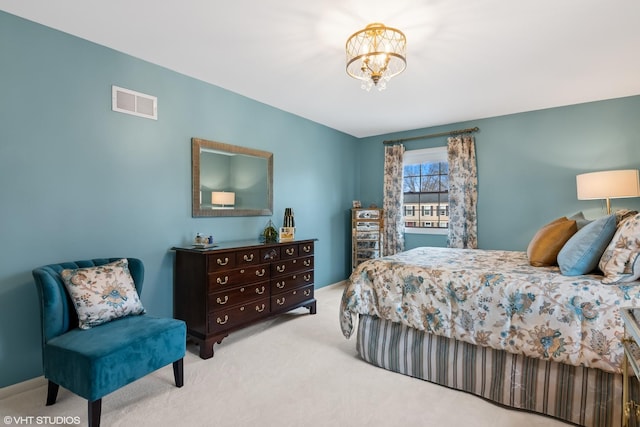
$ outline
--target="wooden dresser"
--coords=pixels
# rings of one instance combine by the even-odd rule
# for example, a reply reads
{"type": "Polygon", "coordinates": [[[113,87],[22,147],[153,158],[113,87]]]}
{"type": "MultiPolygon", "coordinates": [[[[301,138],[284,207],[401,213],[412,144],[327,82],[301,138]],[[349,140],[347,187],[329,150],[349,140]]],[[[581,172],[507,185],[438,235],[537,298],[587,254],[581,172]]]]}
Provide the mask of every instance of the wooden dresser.
{"type": "Polygon", "coordinates": [[[272,316],[301,307],[309,308],[311,314],[316,314],[316,301],[314,297],[314,243],[316,238],[282,243],[262,243],[255,241],[222,242],[210,249],[176,248],[174,287],[174,316],[186,322],[188,335],[200,346],[200,358],[212,358],[214,341],[218,343],[231,332],[272,316]]]}

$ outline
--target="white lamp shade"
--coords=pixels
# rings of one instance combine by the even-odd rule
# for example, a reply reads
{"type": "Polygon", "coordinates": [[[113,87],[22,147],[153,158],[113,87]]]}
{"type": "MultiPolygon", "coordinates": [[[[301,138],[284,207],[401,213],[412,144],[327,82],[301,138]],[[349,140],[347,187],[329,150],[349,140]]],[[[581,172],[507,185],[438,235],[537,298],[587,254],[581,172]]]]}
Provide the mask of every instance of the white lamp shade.
{"type": "Polygon", "coordinates": [[[212,204],[217,205],[231,205],[231,206],[235,204],[235,192],[212,192],[212,204]]]}
{"type": "Polygon", "coordinates": [[[604,171],[581,174],[576,176],[577,190],[577,199],[582,200],[619,198],[640,197],[640,189],[639,170],[620,170],[604,171]]]}

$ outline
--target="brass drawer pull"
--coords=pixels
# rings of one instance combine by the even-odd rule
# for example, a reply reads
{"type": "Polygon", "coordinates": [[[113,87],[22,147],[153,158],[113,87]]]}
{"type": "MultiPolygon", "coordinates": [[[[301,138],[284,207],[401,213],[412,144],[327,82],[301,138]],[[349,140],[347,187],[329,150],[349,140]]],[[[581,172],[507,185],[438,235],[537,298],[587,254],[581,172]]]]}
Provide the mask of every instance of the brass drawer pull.
{"type": "Polygon", "coordinates": [[[303,251],[307,253],[309,253],[311,251],[311,247],[309,246],[303,246],[303,251]]]}
{"type": "Polygon", "coordinates": [[[223,324],[227,323],[228,319],[228,315],[225,315],[225,316],[224,320],[220,320],[222,319],[218,317],[216,320],[217,323],[221,325],[225,325],[223,324]]]}
{"type": "Polygon", "coordinates": [[[216,299],[217,303],[223,305],[227,303],[228,301],[228,295],[225,295],[224,300],[223,300],[219,297],[216,299]]]}
{"type": "Polygon", "coordinates": [[[291,256],[292,255],[296,252],[295,251],[293,248],[289,248],[285,250],[286,254],[291,256]]]}
{"type": "Polygon", "coordinates": [[[216,283],[223,285],[228,283],[228,276],[225,276],[224,278],[224,282],[219,276],[216,281],[218,282],[216,283]]]}
{"type": "Polygon", "coordinates": [[[254,257],[254,256],[253,252],[252,254],[248,255],[245,254],[243,258],[244,258],[244,261],[249,262],[253,261],[254,257]]]}
{"type": "Polygon", "coordinates": [[[285,286],[285,282],[283,281],[281,282],[277,282],[276,285],[279,289],[283,289],[285,286]]]}
{"type": "Polygon", "coordinates": [[[309,280],[310,282],[311,276],[312,275],[308,274],[303,276],[304,281],[308,282],[309,280]]]}
{"type": "Polygon", "coordinates": [[[286,267],[285,265],[278,265],[277,267],[276,265],[276,270],[281,273],[285,271],[286,267]]]}
{"type": "Polygon", "coordinates": [[[284,296],[281,301],[278,297],[276,300],[276,301],[278,305],[282,305],[284,304],[286,299],[285,298],[284,296]]]}
{"type": "Polygon", "coordinates": [[[225,256],[224,261],[222,259],[218,258],[217,260],[217,264],[223,266],[228,264],[230,258],[226,257],[225,256]]]}
{"type": "Polygon", "coordinates": [[[311,290],[305,290],[304,293],[305,296],[310,296],[311,294],[311,290]]]}
{"type": "Polygon", "coordinates": [[[264,268],[259,271],[256,270],[256,276],[260,277],[264,276],[266,272],[264,268]]]}
{"type": "Polygon", "coordinates": [[[261,295],[265,292],[265,288],[263,285],[260,289],[256,288],[256,290],[255,290],[257,294],[261,295]]]}
{"type": "Polygon", "coordinates": [[[311,260],[306,260],[302,262],[304,263],[303,264],[308,267],[309,266],[311,265],[311,260]]]}
{"type": "Polygon", "coordinates": [[[264,311],[265,307],[265,304],[262,304],[261,307],[257,306],[255,308],[257,312],[261,312],[264,311]]]}

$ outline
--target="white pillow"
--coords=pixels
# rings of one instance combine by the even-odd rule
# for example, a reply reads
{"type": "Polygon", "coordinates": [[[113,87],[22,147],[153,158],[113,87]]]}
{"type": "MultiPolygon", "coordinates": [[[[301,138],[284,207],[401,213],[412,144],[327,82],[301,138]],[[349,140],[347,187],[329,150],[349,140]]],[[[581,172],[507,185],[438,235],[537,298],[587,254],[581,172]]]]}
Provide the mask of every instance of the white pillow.
{"type": "Polygon", "coordinates": [[[117,318],[144,313],[144,309],[139,299],[134,282],[128,267],[128,260],[125,258],[112,263],[87,268],[71,269],[66,269],[61,272],[61,276],[74,304],[78,317],[80,329],[89,329],[117,318]]]}
{"type": "Polygon", "coordinates": [[[640,278],[640,263],[639,259],[640,251],[640,214],[637,214],[631,218],[626,219],[618,228],[615,234],[600,260],[599,267],[605,276],[601,283],[611,284],[630,282],[640,278]]]}

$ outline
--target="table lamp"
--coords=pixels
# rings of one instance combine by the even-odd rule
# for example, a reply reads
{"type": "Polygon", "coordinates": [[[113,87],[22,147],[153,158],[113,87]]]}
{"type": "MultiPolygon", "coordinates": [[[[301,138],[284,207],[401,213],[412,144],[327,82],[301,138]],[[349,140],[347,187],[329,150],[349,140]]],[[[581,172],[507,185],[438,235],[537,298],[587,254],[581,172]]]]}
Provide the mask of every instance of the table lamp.
{"type": "Polygon", "coordinates": [[[578,200],[585,200],[602,199],[606,200],[607,215],[611,214],[610,199],[623,198],[640,197],[640,188],[639,171],[635,169],[630,170],[617,170],[601,171],[576,175],[577,193],[578,200]]]}
{"type": "Polygon", "coordinates": [[[212,192],[212,204],[216,207],[220,208],[225,208],[229,209],[234,207],[235,203],[235,192],[212,192]]]}

